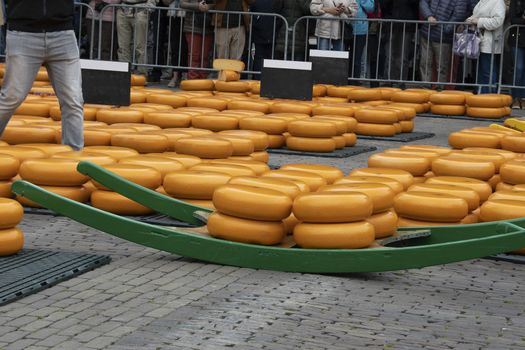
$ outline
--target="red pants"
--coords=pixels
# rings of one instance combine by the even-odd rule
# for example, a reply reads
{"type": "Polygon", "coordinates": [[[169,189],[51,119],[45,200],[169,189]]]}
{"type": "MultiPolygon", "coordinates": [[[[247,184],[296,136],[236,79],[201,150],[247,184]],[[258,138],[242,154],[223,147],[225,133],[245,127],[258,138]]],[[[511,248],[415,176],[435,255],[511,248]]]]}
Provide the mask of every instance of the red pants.
{"type": "MultiPolygon", "coordinates": [[[[208,35],[204,35],[196,33],[185,33],[185,35],[188,47],[188,60],[190,64],[190,67],[207,68],[209,67],[209,54],[213,41],[213,35],[209,34],[208,35]]],[[[187,76],[188,79],[206,79],[208,75],[208,71],[194,70],[189,70],[187,76]]]]}

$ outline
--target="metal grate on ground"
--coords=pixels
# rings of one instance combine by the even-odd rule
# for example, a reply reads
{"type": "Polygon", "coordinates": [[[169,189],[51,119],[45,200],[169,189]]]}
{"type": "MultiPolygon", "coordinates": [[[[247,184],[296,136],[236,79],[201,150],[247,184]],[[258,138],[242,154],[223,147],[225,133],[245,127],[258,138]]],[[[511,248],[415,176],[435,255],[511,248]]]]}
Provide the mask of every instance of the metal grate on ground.
{"type": "Polygon", "coordinates": [[[364,153],[371,152],[377,150],[377,148],[372,146],[355,146],[351,147],[346,147],[342,149],[336,150],[333,152],[321,153],[323,152],[309,152],[290,150],[286,148],[271,149],[267,149],[268,153],[277,154],[291,155],[302,156],[321,157],[328,158],[346,158],[364,153]]]}
{"type": "Polygon", "coordinates": [[[486,257],[486,259],[488,259],[498,261],[508,262],[518,264],[525,264],[525,257],[524,255],[506,254],[497,254],[497,255],[486,257]]]}
{"type": "Polygon", "coordinates": [[[429,113],[422,113],[416,115],[419,117],[429,118],[446,119],[467,120],[471,121],[492,122],[502,122],[508,117],[496,118],[480,118],[465,116],[444,115],[440,115],[429,113]]]}
{"type": "Polygon", "coordinates": [[[87,254],[71,252],[51,251],[25,249],[17,254],[6,257],[0,257],[0,305],[6,304],[15,300],[37,292],[71,278],[89,271],[101,266],[109,263],[111,259],[109,256],[87,254]]]}
{"type": "Polygon", "coordinates": [[[390,137],[378,136],[358,135],[357,137],[358,139],[367,140],[388,141],[399,142],[410,142],[424,139],[431,138],[436,135],[432,133],[420,132],[413,132],[411,133],[403,133],[395,135],[390,137]]]}

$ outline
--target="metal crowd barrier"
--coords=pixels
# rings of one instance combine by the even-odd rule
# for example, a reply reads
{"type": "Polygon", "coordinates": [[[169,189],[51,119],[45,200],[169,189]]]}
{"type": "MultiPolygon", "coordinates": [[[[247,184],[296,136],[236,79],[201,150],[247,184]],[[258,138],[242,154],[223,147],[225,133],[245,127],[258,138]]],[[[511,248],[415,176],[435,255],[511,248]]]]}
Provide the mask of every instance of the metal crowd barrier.
{"type": "Polygon", "coordinates": [[[504,42],[503,51],[501,57],[501,64],[499,68],[498,92],[506,91],[507,93],[509,90],[515,95],[521,92],[521,96],[525,96],[525,80],[522,80],[525,75],[525,53],[520,55],[520,51],[525,51],[525,48],[520,48],[518,45],[518,38],[521,31],[525,31],[525,25],[510,25],[504,30],[503,37],[504,42]],[[514,35],[516,39],[514,44],[511,44],[509,38],[514,35]],[[506,69],[510,67],[513,69],[506,69]]]}

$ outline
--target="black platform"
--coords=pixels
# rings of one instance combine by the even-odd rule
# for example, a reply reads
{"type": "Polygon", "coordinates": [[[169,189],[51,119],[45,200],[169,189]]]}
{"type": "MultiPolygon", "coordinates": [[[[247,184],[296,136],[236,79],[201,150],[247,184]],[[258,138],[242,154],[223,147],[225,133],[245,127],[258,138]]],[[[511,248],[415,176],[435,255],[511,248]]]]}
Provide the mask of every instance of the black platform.
{"type": "Polygon", "coordinates": [[[525,264],[525,257],[524,255],[504,254],[497,254],[497,255],[486,257],[486,259],[494,260],[499,261],[509,262],[517,264],[525,264]]]}
{"type": "MultiPolygon", "coordinates": [[[[138,221],[149,224],[163,226],[191,227],[195,226],[185,222],[179,221],[163,214],[156,214],[158,213],[144,216],[123,216],[133,220],[138,221]]],[[[24,212],[27,214],[50,215],[55,216],[62,216],[58,214],[51,210],[43,208],[36,208],[24,207],[24,212]]]]}
{"type": "Polygon", "coordinates": [[[420,140],[434,137],[436,135],[432,133],[418,132],[413,132],[411,133],[401,133],[390,137],[378,136],[357,135],[357,138],[363,140],[391,141],[396,142],[408,142],[420,140]]]}
{"type": "Polygon", "coordinates": [[[77,253],[25,249],[15,255],[4,257],[0,257],[0,305],[5,304],[34,293],[101,266],[109,263],[111,259],[107,256],[77,253]]]}
{"type": "Polygon", "coordinates": [[[419,117],[429,118],[446,119],[467,120],[472,121],[493,122],[503,122],[505,119],[511,117],[509,116],[508,116],[500,118],[480,118],[464,116],[444,115],[440,115],[429,113],[422,113],[416,115],[419,117]]]}
{"type": "Polygon", "coordinates": [[[286,148],[271,149],[267,149],[267,152],[273,154],[295,155],[300,156],[322,157],[331,158],[345,158],[360,154],[377,150],[377,148],[372,146],[354,146],[352,147],[346,147],[342,149],[336,150],[333,152],[325,152],[327,153],[319,152],[306,152],[300,151],[290,150],[286,148]]]}

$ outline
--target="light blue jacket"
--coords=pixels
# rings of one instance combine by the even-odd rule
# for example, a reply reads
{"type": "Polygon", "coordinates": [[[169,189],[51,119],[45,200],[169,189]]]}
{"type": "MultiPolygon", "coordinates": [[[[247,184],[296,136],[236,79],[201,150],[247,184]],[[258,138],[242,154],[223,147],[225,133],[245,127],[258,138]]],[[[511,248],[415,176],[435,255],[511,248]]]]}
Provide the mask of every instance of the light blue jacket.
{"type": "MultiPolygon", "coordinates": [[[[358,6],[358,10],[355,18],[360,18],[367,19],[367,12],[369,13],[374,10],[374,0],[356,0],[358,6]]],[[[368,21],[352,21],[353,29],[353,35],[366,35],[368,31],[368,21]]]]}

